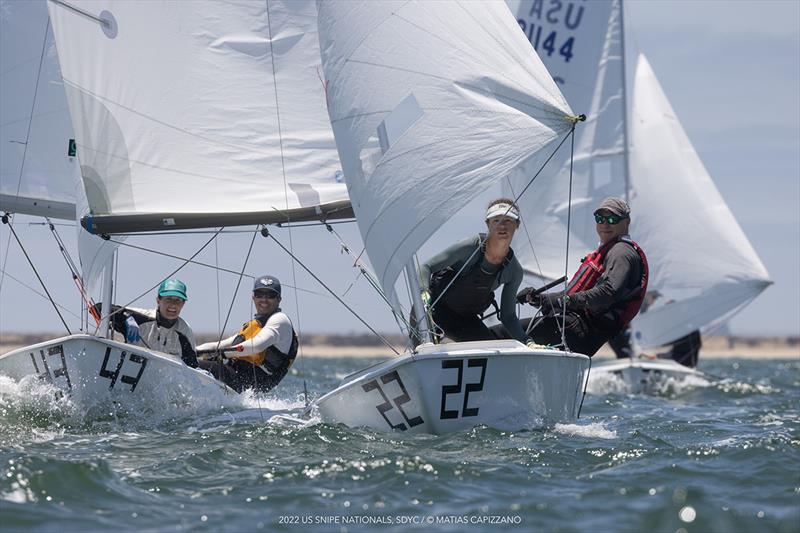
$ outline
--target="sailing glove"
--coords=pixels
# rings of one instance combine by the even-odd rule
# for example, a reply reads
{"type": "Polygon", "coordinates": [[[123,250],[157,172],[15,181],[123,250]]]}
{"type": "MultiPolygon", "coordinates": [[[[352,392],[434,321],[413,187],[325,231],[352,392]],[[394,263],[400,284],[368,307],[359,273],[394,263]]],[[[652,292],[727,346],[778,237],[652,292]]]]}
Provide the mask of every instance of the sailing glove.
{"type": "Polygon", "coordinates": [[[125,334],[125,338],[128,343],[136,343],[141,339],[140,334],[139,326],[133,317],[131,316],[126,319],[125,323],[126,327],[125,334]]]}
{"type": "Polygon", "coordinates": [[[519,292],[516,297],[517,303],[522,304],[531,303],[531,296],[535,291],[534,287],[527,287],[519,292]]]}
{"type": "Polygon", "coordinates": [[[532,300],[532,305],[539,307],[544,314],[557,314],[566,303],[568,308],[569,296],[562,297],[560,294],[541,294],[535,296],[532,300]]]}

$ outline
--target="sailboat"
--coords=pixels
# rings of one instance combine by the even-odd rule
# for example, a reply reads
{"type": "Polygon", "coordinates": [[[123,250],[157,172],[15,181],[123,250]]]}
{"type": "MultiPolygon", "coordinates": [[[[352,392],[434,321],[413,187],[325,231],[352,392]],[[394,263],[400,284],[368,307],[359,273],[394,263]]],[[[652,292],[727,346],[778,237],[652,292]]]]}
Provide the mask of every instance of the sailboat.
{"type": "MultiPolygon", "coordinates": [[[[29,138],[27,154],[14,161],[27,165],[19,180],[7,182],[4,163],[2,207],[5,211],[78,220],[81,260],[87,293],[98,295],[96,279],[102,279],[102,301],[111,302],[113,249],[100,235],[325,219],[353,216],[326,111],[325,88],[319,81],[319,47],[316,35],[316,10],[313,2],[275,2],[264,4],[99,2],[55,0],[4,5],[3,36],[15,39],[6,50],[39,47],[51,23],[55,41],[49,35],[39,68],[51,76],[43,86],[53,102],[38,99],[37,107],[52,103],[59,113],[32,113],[46,121],[54,140],[29,138]],[[73,139],[77,156],[66,160],[68,140],[73,139]],[[31,161],[56,167],[38,171],[31,161]],[[73,176],[79,180],[76,194],[73,176]]],[[[46,380],[81,406],[112,401],[122,407],[144,397],[183,401],[233,392],[206,372],[188,367],[170,355],[106,338],[108,315],[94,333],[75,334],[15,350],[0,357],[0,374],[17,379],[46,380]]],[[[4,76],[3,106],[15,106],[36,86],[36,75],[29,85],[7,94],[4,76]]],[[[20,177],[19,165],[8,176],[20,177]]]]}
{"type": "MultiPolygon", "coordinates": [[[[579,259],[597,246],[592,212],[604,196],[626,197],[632,209],[631,235],[645,249],[651,267],[647,306],[631,324],[632,342],[643,350],[668,344],[693,332],[712,330],[732,317],[772,283],[766,269],[727,206],[689,140],[644,54],[634,47],[626,27],[622,0],[565,3],[547,10],[541,2],[524,0],[511,6],[524,33],[573,107],[588,110],[586,126],[577,133],[573,187],[574,203],[565,205],[567,163],[563,163],[559,172],[535,184],[521,207],[536,249],[523,243],[516,253],[527,273],[536,279],[552,279],[562,274],[564,237],[569,232],[569,257],[579,259]],[[571,225],[567,227],[567,213],[571,210],[571,225]]],[[[696,372],[671,361],[621,360],[593,367],[594,376],[607,370],[621,376],[634,387],[652,381],[653,375],[678,376],[696,372]]],[[[526,169],[503,184],[509,194],[523,185],[526,169]]]]}
{"type": "MultiPolygon", "coordinates": [[[[525,162],[542,163],[550,145],[571,132],[573,113],[539,59],[519,31],[506,5],[494,2],[375,2],[330,1],[319,4],[320,44],[328,94],[329,114],[353,207],[367,253],[383,292],[398,316],[408,316],[408,307],[402,307],[396,286],[404,284],[416,309],[421,309],[415,254],[440,226],[477,195],[525,162]]],[[[344,378],[339,387],[318,399],[311,407],[324,421],[413,433],[449,433],[481,424],[518,430],[577,418],[589,360],[586,355],[549,349],[533,350],[514,340],[443,343],[423,343],[402,355],[344,378]]]]}

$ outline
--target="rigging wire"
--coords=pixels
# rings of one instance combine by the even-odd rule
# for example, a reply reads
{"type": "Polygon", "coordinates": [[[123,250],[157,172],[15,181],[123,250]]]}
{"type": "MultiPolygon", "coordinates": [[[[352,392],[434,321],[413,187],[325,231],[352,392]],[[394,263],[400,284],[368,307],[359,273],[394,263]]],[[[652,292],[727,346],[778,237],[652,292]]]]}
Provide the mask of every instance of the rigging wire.
{"type": "MultiPolygon", "coordinates": [[[[183,264],[162,279],[168,279],[181,270],[188,264],[208,246],[212,242],[217,238],[222,228],[220,228],[220,231],[215,232],[213,236],[194,253],[190,258],[185,260],[183,264]]],[[[141,298],[160,285],[161,281],[159,282],[134,298],[124,305],[119,307],[118,309],[107,314],[106,317],[110,318],[141,298]]],[[[99,324],[95,329],[93,335],[97,335],[99,324]]]]}
{"type": "MultiPolygon", "coordinates": [[[[48,32],[50,28],[50,20],[48,16],[45,29],[36,80],[34,87],[33,96],[30,115],[26,133],[24,145],[17,186],[16,195],[18,197],[21,187],[30,135],[37,99],[39,85],[46,48],[48,32]]],[[[8,255],[10,250],[11,236],[10,234],[6,248],[2,268],[3,274],[0,278],[0,292],[2,289],[3,281],[7,265],[8,255]]],[[[5,213],[3,220],[4,224],[8,219],[9,213],[5,213]]]]}
{"type": "Polygon", "coordinates": [[[570,168],[569,177],[569,187],[567,211],[566,243],[565,262],[564,296],[562,298],[562,315],[561,328],[562,344],[566,351],[570,351],[566,341],[566,310],[567,292],[569,284],[569,248],[571,220],[571,204],[572,198],[573,176],[574,144],[574,136],[575,126],[574,122],[570,132],[571,140],[570,168]]]}
{"type": "Polygon", "coordinates": [[[10,220],[8,214],[2,216],[2,222],[8,226],[13,236],[29,263],[46,294],[48,298],[69,335],[73,335],[70,329],[58,308],[54,300],[43,281],[31,259],[17,235],[10,220]]]}
{"type": "MultiPolygon", "coordinates": [[[[585,120],[585,115],[579,115],[573,123],[570,132],[566,134],[553,151],[542,164],[540,168],[528,182],[522,190],[514,199],[514,203],[517,203],[518,201],[542,172],[546,166],[559,150],[564,143],[570,136],[574,130],[576,120],[585,120]]],[[[475,256],[482,248],[482,242],[464,262],[460,269],[431,304],[430,307],[433,308],[450,288],[458,277],[475,256]]],[[[512,208],[509,205],[509,210],[512,208]]]]}
{"type": "MultiPolygon", "coordinates": [[[[396,311],[382,289],[372,273],[361,259],[364,249],[358,255],[354,257],[351,247],[345,243],[341,235],[333,229],[330,225],[326,225],[326,229],[335,236],[339,243],[341,251],[354,259],[353,267],[359,268],[359,277],[363,275],[369,284],[386,304],[393,315],[401,331],[405,329],[411,332],[412,328],[410,321],[406,320],[405,315],[396,311]]],[[[347,294],[358,278],[347,288],[343,295],[347,294]]],[[[402,307],[400,311],[405,311],[402,307]]]]}
{"type": "MultiPolygon", "coordinates": [[[[47,299],[47,296],[24,282],[5,270],[0,269],[0,272],[7,276],[11,279],[32,292],[43,299],[47,299]]],[[[66,306],[58,303],[55,304],[66,313],[76,318],[81,319],[81,317],[76,314],[72,311],[66,306]]]]}
{"type": "Polygon", "coordinates": [[[265,228],[261,230],[263,236],[272,238],[284,252],[288,254],[310,275],[319,283],[352,314],[377,337],[381,340],[397,355],[399,355],[399,353],[395,347],[383,336],[372,327],[332,290],[301,261],[279,241],[265,228]]]}
{"type": "Polygon", "coordinates": [[[69,254],[63,241],[57,231],[54,224],[46,216],[46,221],[57,244],[61,253],[65,260],[81,297],[82,303],[81,307],[86,307],[87,311],[95,320],[99,324],[100,320],[100,316],[95,307],[95,303],[91,297],[87,292],[84,285],[77,266],[69,254]]]}
{"type": "MultiPolygon", "coordinates": [[[[206,263],[192,260],[187,258],[148,248],[132,244],[125,241],[118,241],[110,238],[107,240],[120,246],[125,246],[142,251],[170,258],[188,262],[188,263],[209,268],[236,275],[242,274],[251,279],[255,279],[254,275],[248,274],[206,263]]],[[[298,291],[305,292],[318,296],[327,297],[327,295],[312,290],[296,287],[286,284],[286,286],[298,291]]],[[[202,232],[206,234],[210,233],[216,235],[229,232],[202,232]]],[[[250,231],[245,232],[250,234],[250,231]]]]}

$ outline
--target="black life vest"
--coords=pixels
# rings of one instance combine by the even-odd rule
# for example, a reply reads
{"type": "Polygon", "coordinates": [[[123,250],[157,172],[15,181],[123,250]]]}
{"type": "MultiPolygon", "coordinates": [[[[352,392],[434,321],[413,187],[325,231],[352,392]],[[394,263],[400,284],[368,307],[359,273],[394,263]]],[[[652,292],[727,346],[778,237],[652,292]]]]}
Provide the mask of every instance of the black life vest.
{"type": "Polygon", "coordinates": [[[567,295],[588,290],[595,286],[605,270],[604,261],[609,250],[618,242],[623,242],[631,245],[638,254],[642,263],[641,277],[639,286],[635,294],[626,303],[617,319],[617,326],[624,327],[636,316],[642,304],[647,290],[649,275],[649,269],[646,255],[640,246],[634,241],[626,237],[620,237],[600,246],[597,250],[587,255],[583,260],[578,270],[568,284],[567,295]]]}
{"type": "Polygon", "coordinates": [[[492,305],[497,308],[492,287],[493,283],[501,276],[503,269],[513,260],[514,252],[511,248],[502,263],[496,271],[490,273],[483,270],[481,264],[486,245],[486,234],[479,234],[480,250],[460,273],[461,265],[456,265],[439,270],[431,275],[430,286],[431,295],[434,300],[447,289],[441,300],[450,310],[463,315],[481,315],[492,305]],[[452,285],[447,288],[452,280],[452,285]]]}
{"type": "MultiPolygon", "coordinates": [[[[292,342],[288,353],[283,353],[274,345],[268,347],[264,350],[255,354],[238,357],[234,359],[248,362],[260,368],[269,374],[282,378],[288,371],[295,359],[298,350],[299,342],[294,329],[292,329],[292,342]]],[[[257,317],[244,324],[237,335],[234,339],[234,344],[238,344],[256,336],[265,325],[269,317],[257,317]]]]}

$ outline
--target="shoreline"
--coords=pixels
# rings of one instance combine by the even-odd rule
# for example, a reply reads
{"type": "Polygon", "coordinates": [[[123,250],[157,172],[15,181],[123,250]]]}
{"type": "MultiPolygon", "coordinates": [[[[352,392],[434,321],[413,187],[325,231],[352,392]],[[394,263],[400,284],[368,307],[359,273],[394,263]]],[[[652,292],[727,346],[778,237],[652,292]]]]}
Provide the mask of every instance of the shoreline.
{"type": "MultiPolygon", "coordinates": [[[[800,360],[800,346],[783,346],[743,346],[731,348],[716,346],[711,346],[706,349],[701,349],[699,359],[741,359],[800,360]]],[[[320,344],[301,345],[298,357],[323,358],[327,359],[338,358],[369,359],[389,359],[395,355],[387,346],[355,346],[320,344]]],[[[610,359],[614,357],[613,352],[607,345],[599,350],[593,359],[610,359]]],[[[0,344],[0,355],[13,351],[25,345],[19,344],[0,344]]],[[[402,346],[394,346],[402,354],[406,348],[402,346]]]]}

